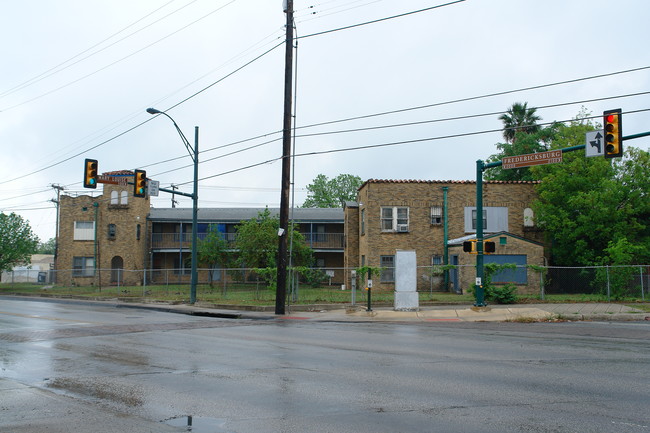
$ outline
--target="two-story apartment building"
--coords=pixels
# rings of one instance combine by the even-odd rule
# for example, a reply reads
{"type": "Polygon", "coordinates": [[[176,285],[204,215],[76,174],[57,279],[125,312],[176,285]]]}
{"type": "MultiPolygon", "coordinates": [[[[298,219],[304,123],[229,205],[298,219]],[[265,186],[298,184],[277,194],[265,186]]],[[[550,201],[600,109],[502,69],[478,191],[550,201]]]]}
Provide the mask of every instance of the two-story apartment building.
{"type": "MultiPolygon", "coordinates": [[[[419,290],[441,290],[447,288],[432,284],[432,265],[447,263],[459,266],[450,274],[449,289],[459,292],[467,289],[473,280],[475,257],[462,251],[462,241],[473,238],[476,231],[476,183],[472,181],[427,181],[370,179],[359,188],[357,202],[347,204],[344,209],[297,208],[291,211],[292,218],[314,252],[315,266],[326,271],[330,283],[350,287],[352,270],[361,266],[382,267],[384,272],[376,279],[377,287],[389,290],[394,288],[394,257],[397,250],[415,250],[417,255],[419,290]]],[[[132,180],[133,171],[106,173],[125,180],[116,184],[104,184],[101,195],[61,196],[60,203],[58,255],[56,266],[59,283],[82,285],[133,285],[147,283],[189,283],[192,222],[192,208],[151,208],[149,198],[135,198],[127,181],[132,180]]],[[[495,182],[484,182],[483,194],[484,208],[482,215],[486,238],[493,238],[497,246],[496,254],[486,257],[486,262],[544,265],[542,235],[535,227],[531,204],[536,197],[534,182],[495,182]]],[[[203,208],[198,211],[198,239],[203,239],[210,230],[217,230],[235,249],[236,227],[239,223],[256,217],[265,208],[203,208]]],[[[199,283],[203,284],[224,275],[199,263],[199,283]]],[[[526,271],[520,269],[505,280],[517,283],[523,292],[531,279],[526,271]]],[[[279,209],[269,209],[274,217],[279,209]]]]}
{"type": "MultiPolygon", "coordinates": [[[[451,273],[450,289],[459,292],[469,288],[475,274],[474,268],[461,266],[475,264],[475,256],[462,252],[462,241],[473,238],[476,232],[476,181],[437,181],[381,180],[370,179],[359,188],[357,203],[348,203],[345,209],[345,225],[346,243],[345,266],[349,270],[361,266],[382,267],[382,272],[376,287],[385,289],[394,287],[394,258],[397,250],[414,250],[417,255],[419,290],[432,289],[432,265],[447,263],[460,266],[451,273]]],[[[483,183],[483,221],[485,237],[496,237],[497,250],[494,255],[486,256],[486,262],[512,263],[523,264],[544,264],[542,234],[535,228],[532,203],[536,196],[533,182],[515,182],[489,181],[483,183]]],[[[527,275],[522,276],[520,271],[517,278],[511,280],[526,290],[528,283],[527,275]]]]}
{"type": "MultiPolygon", "coordinates": [[[[153,270],[150,278],[154,282],[165,282],[171,272],[176,280],[189,278],[190,271],[189,267],[191,250],[192,209],[169,208],[165,209],[151,208],[148,218],[151,233],[150,258],[149,268],[153,270]]],[[[342,272],[344,247],[343,220],[343,210],[339,208],[326,209],[320,208],[298,208],[292,210],[292,220],[314,253],[314,266],[328,270],[333,283],[341,284],[344,277],[342,272]]],[[[244,221],[256,218],[266,208],[211,208],[199,210],[197,215],[199,240],[204,239],[209,230],[218,230],[226,241],[235,248],[237,225],[244,221]]],[[[269,208],[272,217],[279,216],[279,208],[269,208]]],[[[217,280],[223,276],[220,272],[214,272],[211,280],[217,280]]],[[[207,281],[207,275],[200,276],[199,281],[207,281]]]]}
{"type": "MultiPolygon", "coordinates": [[[[62,195],[59,204],[59,234],[56,266],[58,283],[69,285],[137,285],[147,283],[189,283],[192,231],[192,208],[151,208],[149,198],[137,198],[133,196],[133,186],[127,184],[133,181],[133,171],[116,171],[103,175],[120,181],[115,184],[103,183],[94,195],[62,195]]],[[[332,284],[342,284],[344,276],[342,269],[344,249],[343,209],[300,209],[292,209],[292,219],[314,253],[314,266],[325,269],[332,284]]],[[[234,245],[236,237],[236,226],[243,221],[255,218],[266,208],[207,208],[198,210],[198,240],[202,240],[210,230],[217,229],[226,241],[234,245]]],[[[199,283],[205,283],[221,274],[199,263],[199,283]]],[[[272,216],[278,216],[278,208],[269,210],[272,216]]]]}

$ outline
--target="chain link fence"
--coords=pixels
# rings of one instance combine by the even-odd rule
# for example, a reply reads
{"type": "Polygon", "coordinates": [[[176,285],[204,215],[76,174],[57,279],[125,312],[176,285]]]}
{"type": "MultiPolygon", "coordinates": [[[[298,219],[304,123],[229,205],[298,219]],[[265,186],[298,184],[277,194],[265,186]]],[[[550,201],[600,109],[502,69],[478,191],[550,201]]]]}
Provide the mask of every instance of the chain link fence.
{"type": "MultiPolygon", "coordinates": [[[[38,270],[19,270],[1,273],[0,287],[7,289],[34,286],[40,287],[44,290],[65,290],[68,294],[100,292],[104,295],[154,297],[182,300],[189,299],[191,273],[188,268],[178,269],[130,270],[116,269],[82,269],[42,271],[38,270]]],[[[493,277],[494,285],[512,283],[508,280],[525,273],[526,279],[525,284],[515,281],[519,294],[544,300],[549,295],[600,295],[609,300],[635,298],[645,301],[650,287],[650,265],[630,266],[572,267],[546,267],[518,266],[501,275],[497,273],[493,277]]],[[[302,268],[289,271],[287,299],[290,303],[302,302],[306,298],[313,302],[333,302],[354,303],[364,302],[367,295],[367,275],[357,275],[355,269],[339,268],[302,268]]],[[[275,299],[275,269],[256,269],[234,268],[230,269],[198,269],[197,300],[217,302],[221,300],[262,301],[275,299]]],[[[475,266],[463,266],[449,267],[441,272],[440,266],[418,267],[418,291],[421,297],[444,293],[461,295],[469,293],[469,284],[459,282],[471,280],[475,275],[475,266]]],[[[386,294],[387,299],[392,296],[394,289],[394,269],[382,268],[373,278],[373,296],[386,294]]]]}

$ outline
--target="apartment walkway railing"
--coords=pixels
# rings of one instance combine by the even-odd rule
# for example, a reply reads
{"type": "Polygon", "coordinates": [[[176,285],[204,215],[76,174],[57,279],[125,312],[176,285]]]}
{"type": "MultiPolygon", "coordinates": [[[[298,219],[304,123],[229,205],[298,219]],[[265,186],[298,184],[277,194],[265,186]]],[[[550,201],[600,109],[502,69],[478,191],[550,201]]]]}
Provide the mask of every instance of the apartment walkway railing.
{"type": "MultiPolygon", "coordinates": [[[[151,245],[152,249],[191,249],[191,233],[153,233],[151,245]]],[[[313,249],[328,249],[335,250],[344,248],[344,237],[343,233],[302,233],[308,245],[313,249]]],[[[223,238],[228,242],[228,245],[234,248],[236,240],[236,233],[222,233],[223,238]]],[[[198,239],[201,240],[206,237],[207,233],[198,233],[198,239]]]]}

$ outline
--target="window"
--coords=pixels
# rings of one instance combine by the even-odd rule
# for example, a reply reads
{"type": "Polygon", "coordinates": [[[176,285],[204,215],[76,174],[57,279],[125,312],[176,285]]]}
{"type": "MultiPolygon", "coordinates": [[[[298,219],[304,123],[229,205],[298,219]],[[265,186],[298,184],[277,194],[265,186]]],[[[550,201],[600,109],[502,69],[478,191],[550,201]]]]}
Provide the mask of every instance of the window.
{"type": "Polygon", "coordinates": [[[74,235],[73,239],[77,241],[81,241],[94,240],[94,221],[74,221],[74,235]]]}
{"type": "MultiPolygon", "coordinates": [[[[483,230],[487,233],[494,233],[504,231],[508,231],[508,207],[484,207],[483,212],[483,230]]],[[[476,207],[466,207],[464,211],[465,219],[465,233],[472,233],[476,232],[476,207]]]]}
{"type": "MultiPolygon", "coordinates": [[[[477,230],[477,210],[475,209],[473,210],[472,211],[472,230],[477,230]]],[[[482,212],[482,219],[483,217],[482,226],[485,231],[487,228],[487,210],[484,209],[482,212]]]]}
{"type": "Polygon", "coordinates": [[[138,224],[136,226],[136,240],[140,240],[141,234],[141,226],[142,225],[138,224]]]}
{"type": "Polygon", "coordinates": [[[114,240],[116,236],[116,225],[114,224],[109,224],[108,227],[108,239],[114,240]]]}
{"type": "Polygon", "coordinates": [[[362,208],[361,213],[361,235],[365,235],[365,214],[366,210],[362,208]]]}
{"type": "Polygon", "coordinates": [[[94,276],[94,257],[73,257],[73,276],[94,276]]]}
{"type": "Polygon", "coordinates": [[[394,255],[387,255],[385,256],[380,256],[380,265],[382,269],[380,277],[380,282],[384,283],[385,282],[394,282],[394,255]]]}
{"type": "Polygon", "coordinates": [[[432,206],[431,209],[431,224],[434,225],[438,225],[442,224],[443,212],[443,207],[441,206],[432,206]]]}
{"type": "Polygon", "coordinates": [[[381,230],[384,231],[409,232],[409,207],[381,207],[381,230]]]}
{"type": "Polygon", "coordinates": [[[118,205],[118,192],[116,191],[111,191],[110,201],[110,205],[118,205]]]}
{"type": "Polygon", "coordinates": [[[128,205],[128,191],[122,191],[120,195],[120,204],[123,205],[128,205]]]}
{"type": "Polygon", "coordinates": [[[433,256],[432,257],[432,265],[442,265],[443,263],[443,256],[435,255],[433,256]]]}
{"type": "Polygon", "coordinates": [[[531,208],[527,208],[525,209],[524,210],[524,227],[534,227],[534,213],[532,209],[531,208]]]}

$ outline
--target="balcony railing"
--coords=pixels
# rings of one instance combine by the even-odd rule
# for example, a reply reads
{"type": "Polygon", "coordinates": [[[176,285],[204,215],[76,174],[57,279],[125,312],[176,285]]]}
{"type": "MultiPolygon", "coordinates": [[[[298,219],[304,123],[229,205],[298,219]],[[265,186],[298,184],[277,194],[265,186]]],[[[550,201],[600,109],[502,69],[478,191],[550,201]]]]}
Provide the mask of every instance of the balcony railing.
{"type": "MultiPolygon", "coordinates": [[[[151,245],[152,249],[191,249],[191,233],[153,233],[151,245]]],[[[344,237],[343,233],[303,233],[307,245],[314,249],[344,249],[344,237]]],[[[223,238],[227,241],[229,247],[235,248],[236,233],[222,233],[223,238]]],[[[207,233],[198,233],[198,239],[201,240],[206,237],[207,233]]]]}

